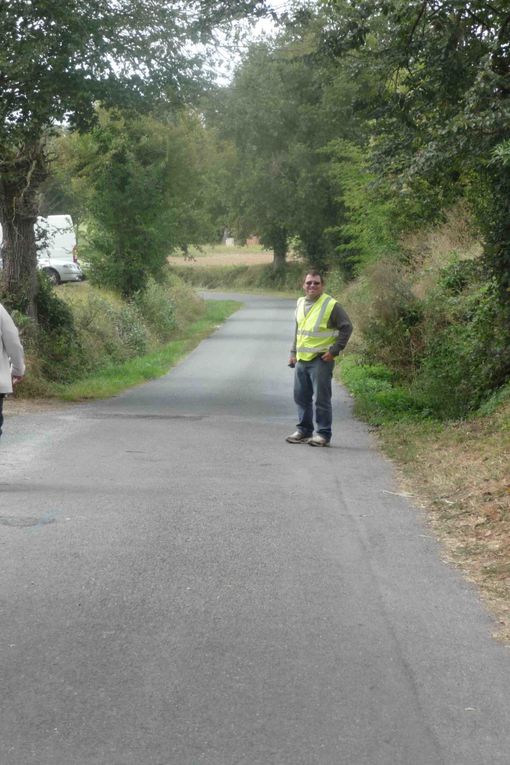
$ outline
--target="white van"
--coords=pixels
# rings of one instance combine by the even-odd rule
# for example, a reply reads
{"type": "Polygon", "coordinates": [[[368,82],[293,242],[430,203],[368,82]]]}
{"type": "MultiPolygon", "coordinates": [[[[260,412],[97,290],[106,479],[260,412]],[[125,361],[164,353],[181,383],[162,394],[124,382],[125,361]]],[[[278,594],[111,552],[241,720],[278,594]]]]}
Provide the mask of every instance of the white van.
{"type": "MultiPolygon", "coordinates": [[[[70,215],[52,215],[45,217],[38,217],[35,227],[35,235],[38,252],[38,268],[46,273],[52,283],[57,284],[62,282],[79,281],[83,280],[84,276],[77,259],[76,248],[76,238],[72,219],[70,215]]],[[[2,228],[0,224],[0,246],[2,241],[2,228]]]]}
{"type": "Polygon", "coordinates": [[[38,217],[35,229],[35,234],[38,251],[38,268],[43,269],[54,284],[67,281],[81,281],[84,277],[77,259],[77,250],[76,237],[72,219],[70,215],[50,215],[46,217],[38,217]]]}

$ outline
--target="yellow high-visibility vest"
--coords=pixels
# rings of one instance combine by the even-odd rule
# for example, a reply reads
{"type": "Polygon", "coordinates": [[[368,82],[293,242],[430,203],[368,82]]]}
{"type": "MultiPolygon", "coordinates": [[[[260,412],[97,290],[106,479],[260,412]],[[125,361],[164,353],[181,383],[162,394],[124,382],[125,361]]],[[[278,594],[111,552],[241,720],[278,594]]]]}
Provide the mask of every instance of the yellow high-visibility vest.
{"type": "Polygon", "coordinates": [[[327,325],[336,301],[330,296],[323,293],[312,306],[305,317],[305,297],[300,298],[297,303],[296,312],[297,331],[296,346],[296,355],[298,360],[309,361],[318,355],[325,353],[336,340],[338,335],[338,330],[330,329],[327,325]]]}

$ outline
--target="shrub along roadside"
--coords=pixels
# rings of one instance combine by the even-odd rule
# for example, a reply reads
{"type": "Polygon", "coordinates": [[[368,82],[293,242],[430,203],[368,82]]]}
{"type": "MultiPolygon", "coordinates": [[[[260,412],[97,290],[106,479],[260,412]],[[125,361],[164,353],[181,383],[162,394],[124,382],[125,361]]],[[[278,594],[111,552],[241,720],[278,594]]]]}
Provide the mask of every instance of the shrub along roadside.
{"type": "Polygon", "coordinates": [[[369,366],[383,364],[392,370],[394,382],[411,392],[419,407],[424,407],[440,419],[468,417],[510,378],[510,347],[508,343],[508,315],[497,294],[497,284],[484,273],[477,260],[462,260],[454,253],[448,253],[435,268],[410,268],[407,264],[389,260],[373,264],[356,281],[340,291],[340,302],[345,306],[357,329],[356,342],[351,344],[369,366]]]}
{"type": "Polygon", "coordinates": [[[361,356],[347,353],[341,356],[338,366],[340,378],[355,398],[355,413],[372,425],[378,426],[390,422],[399,421],[431,419],[432,414],[425,401],[418,398],[407,388],[397,383],[395,374],[384,364],[370,364],[362,363],[361,356]]]}

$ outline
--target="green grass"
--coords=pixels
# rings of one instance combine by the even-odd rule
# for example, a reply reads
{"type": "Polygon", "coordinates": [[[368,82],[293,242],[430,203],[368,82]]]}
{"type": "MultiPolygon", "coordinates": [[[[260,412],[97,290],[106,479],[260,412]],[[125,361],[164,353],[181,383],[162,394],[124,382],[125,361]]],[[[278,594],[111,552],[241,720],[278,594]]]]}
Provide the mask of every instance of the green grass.
{"type": "Polygon", "coordinates": [[[355,400],[355,413],[373,426],[411,420],[423,420],[432,416],[431,412],[426,403],[417,398],[407,389],[397,384],[390,369],[382,364],[364,364],[356,354],[347,354],[342,357],[338,366],[341,380],[352,394],[355,400]]]}
{"type": "Polygon", "coordinates": [[[188,326],[179,337],[171,341],[158,350],[144,356],[134,358],[122,363],[105,367],[94,374],[68,384],[55,384],[52,388],[53,395],[61,400],[78,401],[111,397],[126,389],[157,378],[163,375],[206,337],[212,333],[220,324],[240,307],[240,302],[230,301],[207,301],[206,311],[203,317],[188,326]]]}

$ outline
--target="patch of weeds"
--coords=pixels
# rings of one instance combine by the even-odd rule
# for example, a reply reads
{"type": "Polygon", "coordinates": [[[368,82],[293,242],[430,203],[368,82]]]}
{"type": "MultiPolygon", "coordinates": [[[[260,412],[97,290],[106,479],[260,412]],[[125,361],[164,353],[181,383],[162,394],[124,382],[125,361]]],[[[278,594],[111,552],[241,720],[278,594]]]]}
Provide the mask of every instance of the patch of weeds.
{"type": "Polygon", "coordinates": [[[473,543],[469,544],[455,544],[453,551],[454,555],[460,558],[472,559],[480,556],[483,552],[484,548],[481,543],[473,543]]]}
{"type": "Polygon", "coordinates": [[[168,287],[158,283],[152,278],[149,278],[145,289],[135,294],[134,302],[145,322],[160,342],[167,341],[175,330],[177,325],[175,304],[168,294],[168,287]]]}
{"type": "Polygon", "coordinates": [[[487,577],[497,579],[505,578],[506,579],[510,578],[510,561],[505,560],[500,562],[492,562],[487,564],[482,567],[482,570],[487,577]]]}
{"type": "MultiPolygon", "coordinates": [[[[484,417],[492,415],[498,412],[504,404],[510,404],[510,384],[507,384],[494,393],[490,398],[481,405],[476,413],[476,416],[484,417]]],[[[510,425],[510,419],[507,419],[505,424],[508,428],[510,425]]]]}
{"type": "Polygon", "coordinates": [[[351,354],[343,357],[339,365],[340,374],[342,381],[355,398],[355,412],[373,426],[408,419],[423,419],[430,418],[432,413],[425,403],[411,393],[409,389],[399,385],[395,380],[394,374],[385,364],[364,364],[360,356],[351,354]]]}

